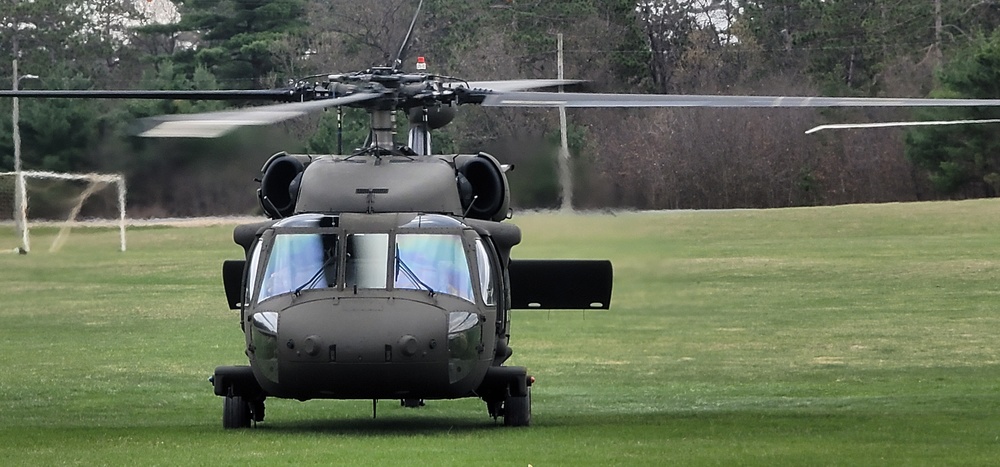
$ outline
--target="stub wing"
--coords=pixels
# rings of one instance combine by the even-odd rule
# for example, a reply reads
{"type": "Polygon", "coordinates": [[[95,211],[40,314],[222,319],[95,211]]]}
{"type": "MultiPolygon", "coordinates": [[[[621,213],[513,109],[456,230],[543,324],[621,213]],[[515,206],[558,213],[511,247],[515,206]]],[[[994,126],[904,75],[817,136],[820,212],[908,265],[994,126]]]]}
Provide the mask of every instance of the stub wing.
{"type": "Polygon", "coordinates": [[[609,309],[612,291],[613,271],[611,262],[607,260],[511,260],[509,268],[512,308],[517,309],[609,309]]]}

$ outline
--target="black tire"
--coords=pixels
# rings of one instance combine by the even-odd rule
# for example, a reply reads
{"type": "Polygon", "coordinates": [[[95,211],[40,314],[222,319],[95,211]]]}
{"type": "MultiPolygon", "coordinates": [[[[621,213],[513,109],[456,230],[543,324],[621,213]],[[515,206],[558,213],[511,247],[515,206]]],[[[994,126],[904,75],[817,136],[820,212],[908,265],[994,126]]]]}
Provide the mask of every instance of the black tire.
{"type": "Polygon", "coordinates": [[[516,397],[508,394],[504,401],[504,425],[513,427],[530,426],[531,418],[531,389],[529,385],[526,395],[522,397],[516,397]]]}
{"type": "Polygon", "coordinates": [[[223,429],[230,429],[248,428],[251,424],[252,416],[249,402],[240,396],[223,397],[223,429]]]}

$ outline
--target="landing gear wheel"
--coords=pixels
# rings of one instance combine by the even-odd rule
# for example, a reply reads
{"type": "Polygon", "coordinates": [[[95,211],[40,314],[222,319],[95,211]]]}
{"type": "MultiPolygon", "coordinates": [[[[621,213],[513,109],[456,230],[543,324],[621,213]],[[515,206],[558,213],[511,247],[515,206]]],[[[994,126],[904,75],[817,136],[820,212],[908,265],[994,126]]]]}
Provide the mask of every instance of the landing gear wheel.
{"type": "Polygon", "coordinates": [[[252,419],[250,404],[247,400],[240,396],[229,396],[223,398],[223,427],[226,429],[231,429],[246,428],[250,427],[252,419]]]}
{"type": "Polygon", "coordinates": [[[512,396],[508,394],[505,398],[503,411],[504,425],[513,427],[524,426],[529,426],[531,421],[531,389],[529,385],[526,395],[521,397],[512,396]]]}

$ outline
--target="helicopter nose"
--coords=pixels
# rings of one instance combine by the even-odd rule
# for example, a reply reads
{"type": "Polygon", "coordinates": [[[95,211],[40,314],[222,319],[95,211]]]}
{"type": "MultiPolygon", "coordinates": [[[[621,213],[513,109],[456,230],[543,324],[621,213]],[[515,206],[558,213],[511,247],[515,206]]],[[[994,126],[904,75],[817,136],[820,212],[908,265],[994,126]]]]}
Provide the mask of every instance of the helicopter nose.
{"type": "Polygon", "coordinates": [[[402,310],[384,309],[377,312],[363,312],[355,310],[324,310],[321,314],[308,307],[294,307],[284,310],[281,314],[278,338],[283,344],[281,359],[308,362],[372,363],[389,362],[412,358],[424,359],[431,358],[440,350],[436,344],[438,340],[443,340],[447,314],[439,309],[420,304],[402,310]]]}
{"type": "Polygon", "coordinates": [[[449,359],[448,346],[439,344],[448,342],[448,312],[431,304],[399,299],[380,299],[368,298],[351,300],[343,299],[336,301],[316,301],[295,305],[282,311],[278,328],[278,381],[281,386],[298,394],[306,393],[313,397],[325,396],[350,397],[364,395],[369,398],[374,390],[387,398],[408,394],[441,392],[449,383],[449,359]]]}

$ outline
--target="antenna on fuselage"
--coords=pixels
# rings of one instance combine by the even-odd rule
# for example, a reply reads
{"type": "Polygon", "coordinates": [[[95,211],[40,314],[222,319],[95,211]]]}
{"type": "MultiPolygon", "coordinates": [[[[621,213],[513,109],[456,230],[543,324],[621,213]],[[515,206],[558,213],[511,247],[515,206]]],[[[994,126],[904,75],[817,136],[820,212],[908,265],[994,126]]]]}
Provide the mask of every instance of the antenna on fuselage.
{"type": "Polygon", "coordinates": [[[415,13],[412,19],[405,37],[392,64],[392,71],[395,73],[401,65],[408,47],[410,39],[422,6],[423,0],[420,0],[415,13]]]}

